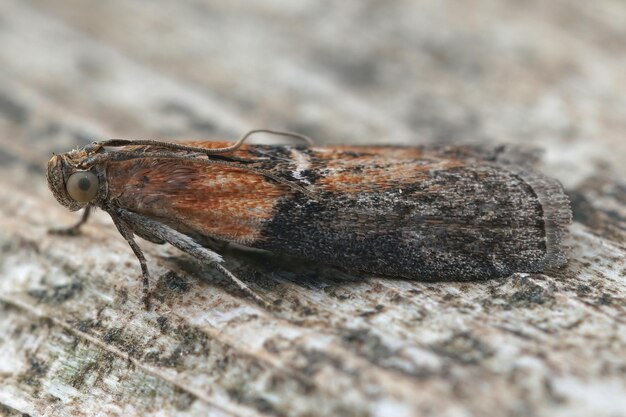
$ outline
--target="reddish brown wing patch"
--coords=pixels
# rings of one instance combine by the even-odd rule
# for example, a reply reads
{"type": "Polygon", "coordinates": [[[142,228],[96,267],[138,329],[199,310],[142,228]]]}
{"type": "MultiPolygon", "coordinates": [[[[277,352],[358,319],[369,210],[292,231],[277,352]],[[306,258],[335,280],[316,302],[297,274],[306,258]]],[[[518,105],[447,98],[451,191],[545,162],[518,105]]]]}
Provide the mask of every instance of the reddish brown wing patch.
{"type": "Polygon", "coordinates": [[[462,166],[467,163],[457,159],[447,159],[435,154],[430,154],[418,148],[362,147],[342,147],[338,148],[322,148],[318,150],[318,156],[325,162],[327,174],[315,184],[326,191],[349,193],[357,193],[383,189],[405,185],[429,178],[432,170],[444,170],[462,166]]]}
{"type": "MultiPolygon", "coordinates": [[[[119,205],[128,209],[171,224],[181,231],[193,231],[201,234],[244,244],[256,238],[264,221],[271,218],[274,206],[279,197],[289,192],[288,188],[270,181],[256,174],[221,166],[208,166],[202,164],[171,159],[164,160],[143,158],[122,162],[110,163],[107,167],[107,174],[111,199],[116,199],[119,205]]],[[[218,146],[226,144],[212,143],[203,143],[218,146]]]]}

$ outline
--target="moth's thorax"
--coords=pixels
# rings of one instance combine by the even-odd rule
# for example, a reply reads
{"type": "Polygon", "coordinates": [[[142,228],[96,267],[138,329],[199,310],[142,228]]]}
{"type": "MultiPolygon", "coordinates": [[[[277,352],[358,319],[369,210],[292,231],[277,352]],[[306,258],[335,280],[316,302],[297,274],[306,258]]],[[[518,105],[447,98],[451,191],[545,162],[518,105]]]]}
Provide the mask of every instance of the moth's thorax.
{"type": "Polygon", "coordinates": [[[57,201],[62,205],[73,211],[79,210],[90,204],[98,205],[103,202],[106,197],[107,191],[107,184],[105,171],[104,167],[98,164],[87,164],[85,163],[93,153],[88,146],[62,154],[55,155],[48,161],[47,174],[47,180],[49,188],[57,201]],[[98,181],[98,189],[93,201],[87,202],[79,202],[73,199],[68,192],[67,183],[71,175],[78,172],[89,172],[95,175],[98,181]]]}

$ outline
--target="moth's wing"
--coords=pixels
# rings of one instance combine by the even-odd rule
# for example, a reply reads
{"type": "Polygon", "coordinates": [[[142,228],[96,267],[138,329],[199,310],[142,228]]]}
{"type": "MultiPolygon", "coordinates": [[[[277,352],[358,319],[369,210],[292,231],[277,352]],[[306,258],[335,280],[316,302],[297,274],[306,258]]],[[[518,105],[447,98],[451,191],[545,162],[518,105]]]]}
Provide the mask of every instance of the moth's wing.
{"type": "Polygon", "coordinates": [[[422,152],[446,158],[459,159],[466,161],[480,161],[505,165],[511,165],[531,169],[537,166],[540,162],[543,150],[534,146],[525,144],[502,144],[498,145],[480,144],[453,145],[437,144],[428,144],[420,147],[422,152]]]}
{"type": "MultiPolygon", "coordinates": [[[[145,159],[113,164],[107,169],[110,195],[120,206],[158,220],[189,236],[213,238],[373,273],[427,279],[452,278],[459,279],[506,275],[518,271],[534,271],[561,264],[565,258],[561,242],[570,218],[569,205],[558,182],[526,170],[478,156],[472,148],[336,147],[307,148],[260,146],[245,146],[233,155],[245,165],[269,171],[310,191],[320,198],[314,199],[261,175],[243,170],[186,161],[145,159]]],[[[207,143],[207,147],[224,145],[207,143]]]]}
{"type": "MultiPolygon", "coordinates": [[[[118,206],[164,224],[200,242],[218,244],[222,242],[233,242],[247,246],[258,237],[262,227],[273,216],[274,208],[278,201],[290,195],[291,189],[257,174],[228,167],[208,165],[193,160],[137,158],[119,162],[110,162],[107,167],[107,183],[110,199],[118,206]]],[[[193,142],[193,146],[222,147],[227,143],[213,142],[193,142]]],[[[124,148],[120,151],[141,149],[147,153],[156,150],[146,146],[124,148]]],[[[236,153],[237,159],[254,157],[242,150],[236,153]]]]}
{"type": "MultiPolygon", "coordinates": [[[[562,241],[571,218],[568,199],[557,181],[521,167],[479,157],[472,148],[449,147],[394,148],[390,147],[345,148],[281,149],[285,163],[273,162],[276,172],[309,188],[323,197],[315,202],[298,193],[282,198],[253,246],[315,259],[332,264],[387,275],[429,279],[469,279],[508,275],[514,272],[532,272],[563,264],[566,259],[562,241]]],[[[260,154],[273,154],[273,149],[259,149],[260,154]]]]}

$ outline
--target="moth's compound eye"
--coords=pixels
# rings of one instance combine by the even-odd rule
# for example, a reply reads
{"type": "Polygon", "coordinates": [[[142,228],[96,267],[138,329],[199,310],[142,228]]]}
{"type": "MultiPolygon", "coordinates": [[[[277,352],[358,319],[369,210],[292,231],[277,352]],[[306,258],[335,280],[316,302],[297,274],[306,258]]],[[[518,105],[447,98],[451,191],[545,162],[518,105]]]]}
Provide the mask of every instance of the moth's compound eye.
{"type": "Polygon", "coordinates": [[[99,187],[99,181],[96,175],[88,171],[74,172],[66,182],[66,189],[70,197],[77,202],[82,203],[86,203],[92,200],[97,194],[99,187]]]}

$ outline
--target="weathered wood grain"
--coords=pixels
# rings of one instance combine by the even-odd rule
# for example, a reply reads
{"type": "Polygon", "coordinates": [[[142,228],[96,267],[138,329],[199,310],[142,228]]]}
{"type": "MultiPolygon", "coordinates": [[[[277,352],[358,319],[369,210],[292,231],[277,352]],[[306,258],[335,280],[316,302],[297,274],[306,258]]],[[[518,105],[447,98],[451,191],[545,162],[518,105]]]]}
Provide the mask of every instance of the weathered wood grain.
{"type": "Polygon", "coordinates": [[[270,1],[103,2],[5,0],[0,5],[0,415],[67,416],[81,415],[280,416],[344,415],[375,416],[445,415],[450,416],[626,416],[626,138],[626,62],[626,6],[619,0],[593,2],[401,1],[284,2],[270,1]],[[573,201],[572,259],[564,269],[475,283],[435,283],[359,277],[312,265],[291,265],[272,258],[228,252],[228,266],[275,306],[265,310],[219,278],[218,274],[172,249],[143,242],[156,282],[156,310],[147,314],[140,307],[139,270],[134,257],[105,214],[99,213],[76,239],[48,236],[47,228],[70,224],[77,219],[57,204],[47,189],[42,172],[49,155],[101,137],[154,138],[232,138],[252,127],[284,128],[303,132],[323,143],[414,143],[430,141],[531,144],[546,149],[541,169],[563,181],[573,201]]]}

